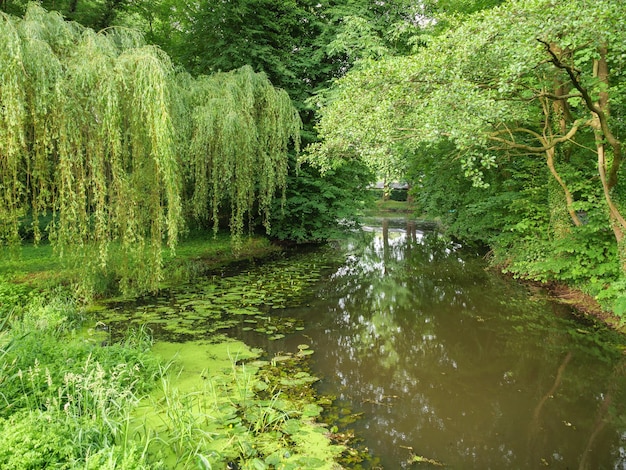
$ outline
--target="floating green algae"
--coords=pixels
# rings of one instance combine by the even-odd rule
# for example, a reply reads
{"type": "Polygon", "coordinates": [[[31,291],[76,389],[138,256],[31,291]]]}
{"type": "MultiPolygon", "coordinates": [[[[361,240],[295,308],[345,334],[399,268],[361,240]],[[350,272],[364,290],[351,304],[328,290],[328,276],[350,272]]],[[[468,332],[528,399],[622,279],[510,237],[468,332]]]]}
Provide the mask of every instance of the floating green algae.
{"type": "MultiPolygon", "coordinates": [[[[312,392],[302,393],[317,379],[302,370],[295,375],[296,383],[281,385],[281,378],[266,361],[257,361],[260,351],[251,349],[241,342],[222,338],[221,342],[195,341],[183,343],[156,343],[154,353],[171,361],[161,380],[161,385],[137,410],[133,424],[138,434],[153,436],[150,451],[162,457],[166,468],[225,468],[228,463],[237,464],[239,468],[283,469],[316,468],[328,470],[340,468],[335,460],[344,450],[344,446],[332,445],[326,428],[315,422],[323,409],[312,399],[312,392]]],[[[287,357],[292,361],[296,360],[295,353],[287,357]]]]}

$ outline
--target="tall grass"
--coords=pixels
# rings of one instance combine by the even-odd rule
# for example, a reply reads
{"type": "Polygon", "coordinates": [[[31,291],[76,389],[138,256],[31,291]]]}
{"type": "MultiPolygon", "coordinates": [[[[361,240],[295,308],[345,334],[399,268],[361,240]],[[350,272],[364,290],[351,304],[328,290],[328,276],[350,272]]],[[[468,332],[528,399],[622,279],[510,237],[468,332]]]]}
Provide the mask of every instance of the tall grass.
{"type": "Polygon", "coordinates": [[[48,299],[36,297],[25,307],[15,309],[10,319],[5,316],[0,335],[0,468],[23,469],[46,468],[129,469],[158,468],[159,464],[147,453],[148,443],[136,440],[128,431],[131,411],[143,395],[153,386],[158,370],[158,361],[149,354],[150,341],[145,331],[138,331],[123,343],[104,347],[79,337],[75,333],[80,314],[74,300],[58,294],[48,299]]]}

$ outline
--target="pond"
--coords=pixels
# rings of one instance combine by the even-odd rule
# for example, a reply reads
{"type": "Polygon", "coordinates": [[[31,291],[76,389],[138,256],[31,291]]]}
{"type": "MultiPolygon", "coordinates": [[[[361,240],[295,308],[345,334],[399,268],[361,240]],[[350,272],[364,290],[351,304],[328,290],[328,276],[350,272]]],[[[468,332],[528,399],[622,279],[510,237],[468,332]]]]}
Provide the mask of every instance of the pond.
{"type": "MultiPolygon", "coordinates": [[[[183,340],[217,331],[236,336],[252,346],[264,348],[270,357],[306,344],[315,352],[310,357],[312,372],[321,379],[317,385],[319,393],[336,397],[333,415],[340,432],[353,433],[373,457],[371,467],[388,469],[419,468],[535,469],[539,468],[626,469],[626,358],[623,338],[599,326],[581,319],[569,308],[550,302],[539,289],[530,289],[487,270],[484,259],[441,236],[433,225],[404,220],[383,220],[332,250],[321,250],[271,262],[232,276],[227,273],[200,280],[197,284],[171,291],[156,301],[134,305],[131,321],[151,323],[157,333],[183,340]],[[164,327],[166,318],[176,318],[176,327],[164,327]],[[236,308],[226,302],[236,300],[236,308]],[[341,424],[350,416],[351,424],[341,424]]],[[[129,318],[128,305],[118,313],[129,318]]]]}

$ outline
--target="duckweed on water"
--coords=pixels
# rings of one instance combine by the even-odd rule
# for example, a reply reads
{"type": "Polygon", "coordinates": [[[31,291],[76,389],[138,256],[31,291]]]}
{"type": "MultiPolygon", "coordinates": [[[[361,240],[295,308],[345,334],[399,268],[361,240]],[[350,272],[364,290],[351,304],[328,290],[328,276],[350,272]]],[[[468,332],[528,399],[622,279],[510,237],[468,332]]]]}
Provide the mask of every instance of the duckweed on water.
{"type": "MultiPolygon", "coordinates": [[[[181,343],[157,343],[153,351],[165,358],[174,358],[157,391],[138,408],[134,422],[137,434],[154,437],[155,453],[161,452],[168,468],[225,468],[228,463],[236,463],[240,469],[333,469],[340,468],[334,461],[346,448],[331,444],[325,428],[315,422],[323,409],[315,403],[309,384],[318,380],[302,370],[296,373],[290,382],[285,379],[286,372],[279,373],[266,361],[258,361],[260,351],[250,349],[240,341],[226,340],[219,343],[200,341],[181,343]]],[[[295,362],[298,358],[293,353],[288,359],[295,362]]]]}

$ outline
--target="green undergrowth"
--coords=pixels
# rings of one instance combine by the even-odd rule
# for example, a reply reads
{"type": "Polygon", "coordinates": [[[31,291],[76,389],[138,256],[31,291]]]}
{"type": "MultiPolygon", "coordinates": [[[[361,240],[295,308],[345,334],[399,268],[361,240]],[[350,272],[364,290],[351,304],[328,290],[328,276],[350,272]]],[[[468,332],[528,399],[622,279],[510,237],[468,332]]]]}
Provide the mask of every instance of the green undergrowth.
{"type": "Polygon", "coordinates": [[[23,307],[14,307],[10,315],[4,317],[0,334],[0,468],[19,470],[47,468],[70,469],[151,469],[144,449],[125,432],[129,421],[129,412],[154,385],[159,372],[159,362],[150,352],[151,342],[145,331],[130,332],[122,342],[102,348],[96,335],[76,335],[83,316],[73,299],[61,291],[45,296],[34,297],[23,307]]]}

